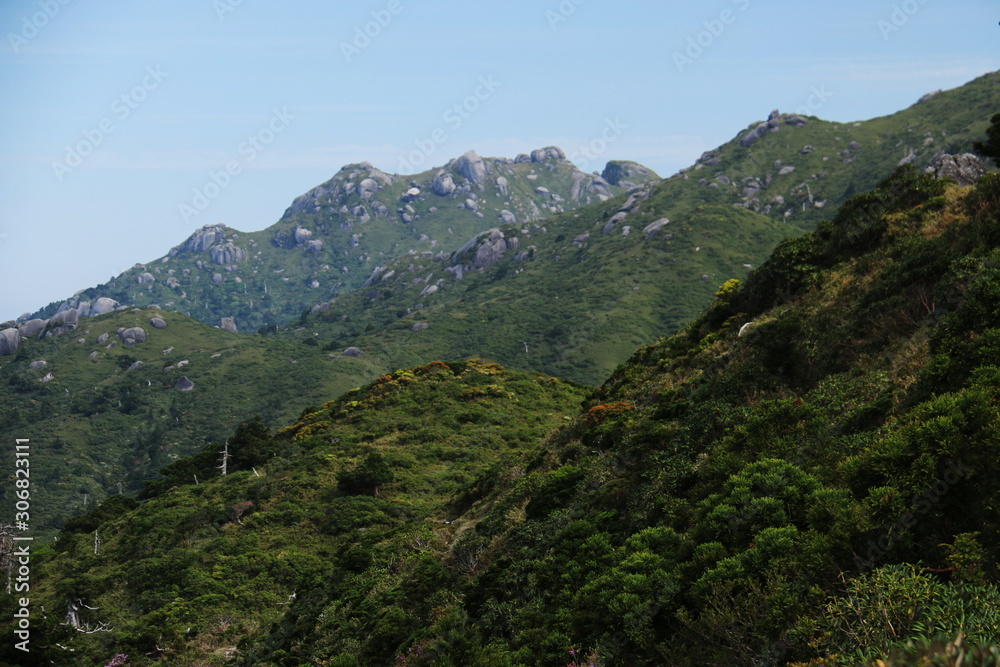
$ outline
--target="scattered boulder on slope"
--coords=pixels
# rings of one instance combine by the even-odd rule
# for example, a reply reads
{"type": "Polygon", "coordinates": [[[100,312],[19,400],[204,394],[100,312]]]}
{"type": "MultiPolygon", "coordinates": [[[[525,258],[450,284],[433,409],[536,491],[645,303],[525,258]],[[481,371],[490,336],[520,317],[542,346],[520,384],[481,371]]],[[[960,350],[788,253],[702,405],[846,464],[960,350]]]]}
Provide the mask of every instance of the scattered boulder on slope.
{"type": "Polygon", "coordinates": [[[144,343],[147,335],[145,330],[141,327],[130,327],[121,331],[120,338],[123,343],[128,346],[132,346],[140,343],[144,343]]]}
{"type": "Polygon", "coordinates": [[[468,180],[473,183],[479,183],[485,180],[488,172],[487,167],[482,158],[473,150],[469,150],[459,158],[455,158],[446,164],[446,168],[452,169],[468,180]]]}
{"type": "Polygon", "coordinates": [[[453,193],[456,188],[452,175],[445,171],[440,171],[435,177],[432,184],[432,191],[439,196],[447,196],[453,193]]]}
{"type": "Polygon", "coordinates": [[[185,376],[181,376],[176,382],[174,388],[180,391],[184,392],[193,390],[195,386],[194,382],[185,376]]]}
{"type": "Polygon", "coordinates": [[[210,257],[216,264],[224,266],[233,264],[246,259],[246,253],[241,249],[229,242],[212,247],[210,251],[210,257]]]}
{"type": "Polygon", "coordinates": [[[18,330],[14,328],[10,328],[0,331],[0,355],[12,355],[16,353],[19,347],[20,341],[20,334],[18,330]]]}
{"type": "Polygon", "coordinates": [[[226,331],[234,333],[238,333],[235,323],[234,318],[230,317],[223,317],[220,321],[220,328],[226,331]]]}
{"type": "Polygon", "coordinates": [[[38,319],[36,318],[17,325],[17,327],[21,335],[27,338],[36,336],[44,330],[47,324],[47,320],[38,319]]]}
{"type": "Polygon", "coordinates": [[[183,243],[175,247],[169,252],[169,256],[173,257],[182,252],[203,252],[208,250],[215,245],[224,241],[226,225],[221,224],[206,225],[196,231],[183,243]]]}

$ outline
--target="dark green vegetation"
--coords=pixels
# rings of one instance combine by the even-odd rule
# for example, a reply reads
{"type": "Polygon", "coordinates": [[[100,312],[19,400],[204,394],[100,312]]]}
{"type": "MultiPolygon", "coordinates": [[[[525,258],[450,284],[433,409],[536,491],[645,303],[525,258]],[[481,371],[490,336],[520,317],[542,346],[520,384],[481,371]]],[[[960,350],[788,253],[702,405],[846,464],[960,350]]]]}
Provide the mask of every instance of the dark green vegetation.
{"type": "MultiPolygon", "coordinates": [[[[332,358],[317,348],[233,334],[207,326],[182,315],[146,309],[135,313],[123,311],[83,320],[81,328],[66,335],[38,341],[22,341],[16,356],[0,357],[0,438],[6,443],[22,437],[32,440],[32,534],[41,539],[52,536],[69,516],[89,509],[116,492],[132,496],[165,465],[201,449],[208,442],[223,442],[235,425],[256,415],[273,425],[287,423],[308,407],[372,379],[383,370],[366,359],[332,358]],[[147,331],[146,341],[130,347],[123,344],[116,332],[137,325],[147,331]],[[196,383],[190,392],[174,388],[182,376],[196,383]],[[148,323],[154,315],[167,321],[166,329],[156,329],[148,323]],[[45,360],[45,367],[30,369],[30,363],[45,360]]],[[[3,515],[9,521],[13,506],[13,484],[3,485],[3,515]]]]}
{"type": "Polygon", "coordinates": [[[37,655],[67,665],[100,664],[121,651],[134,664],[224,664],[226,650],[236,646],[235,665],[562,665],[587,655],[609,665],[863,664],[893,654],[900,664],[915,664],[920,656],[974,656],[975,664],[997,664],[1000,615],[998,579],[1000,475],[1000,176],[987,174],[975,187],[959,188],[908,167],[851,201],[812,234],[780,243],[770,259],[741,282],[726,282],[707,311],[680,332],[634,352],[568,422],[562,416],[581,394],[566,384],[481,363],[431,365],[394,373],[300,417],[273,437],[253,423],[231,437],[231,455],[244,457],[221,479],[210,451],[176,467],[215,476],[156,491],[139,508],[120,498],[71,524],[39,562],[36,601],[51,612],[38,625],[37,655]],[[59,625],[67,601],[79,600],[81,629],[114,628],[88,635],[59,625]]]}
{"type": "MultiPolygon", "coordinates": [[[[4,642],[0,655],[16,664],[104,665],[117,653],[129,653],[132,665],[149,663],[186,664],[218,660],[242,638],[259,638],[302,600],[323,600],[328,585],[353,596],[342,604],[377,617],[356,630],[370,636],[366,649],[387,665],[394,649],[448,594],[434,590],[453,574],[439,557],[470,525],[450,523],[465,499],[479,493],[475,480],[485,470],[494,470],[496,480],[522,475],[522,455],[577,410],[585,394],[580,388],[535,374],[507,371],[494,364],[474,361],[449,364],[435,362],[411,371],[397,371],[321,407],[306,409],[297,423],[274,434],[253,421],[237,429],[229,441],[228,475],[221,477],[219,446],[174,465],[167,482],[149,486],[142,506],[116,495],[88,514],[74,518],[33,571],[32,599],[50,611],[44,621],[39,611],[31,656],[11,653],[10,642],[4,642]],[[79,632],[63,624],[67,600],[80,608],[80,631],[111,627],[114,632],[79,632]],[[366,599],[373,583],[386,592],[386,598],[366,599]],[[391,602],[398,593],[414,598],[400,607],[391,602]]],[[[346,628],[354,623],[337,613],[327,622],[346,628]]]]}
{"type": "Polygon", "coordinates": [[[987,137],[985,141],[976,141],[973,146],[976,153],[984,157],[992,159],[996,165],[1000,162],[1000,114],[996,114],[991,119],[990,125],[987,129],[987,137]]]}
{"type": "Polygon", "coordinates": [[[65,517],[119,490],[134,492],[167,462],[192,454],[255,414],[274,429],[312,402],[316,404],[393,368],[413,366],[434,358],[488,357],[513,368],[529,368],[582,383],[598,384],[638,346],[680,328],[710,303],[717,286],[759,264],[781,238],[799,235],[832,215],[847,195],[865,190],[906,156],[922,168],[938,150],[961,151],[986,133],[987,119],[1000,104],[999,76],[989,75],[887,117],[842,125],[811,118],[801,128],[787,115],[747,148],[738,138],[703,156],[693,168],[660,182],[633,163],[610,163],[602,179],[583,174],[551,149],[517,161],[487,158],[480,173],[471,158],[452,161],[442,170],[456,190],[444,196],[433,192],[439,169],[411,177],[385,175],[369,165],[352,165],[294,202],[280,222],[253,235],[215,227],[199,231],[167,257],[124,273],[110,286],[84,291],[83,300],[109,295],[126,303],[159,304],[217,325],[221,316],[234,316],[241,333],[263,326],[281,341],[252,341],[196,326],[184,316],[185,330],[153,331],[154,345],[126,351],[78,344],[76,332],[40,344],[24,340],[18,360],[0,357],[0,398],[0,438],[33,437],[38,455],[51,458],[37,526],[50,534],[65,517]],[[209,361],[214,380],[191,375],[197,389],[183,394],[171,388],[184,369],[160,375],[159,368],[188,359],[195,374],[205,369],[187,351],[217,346],[185,343],[211,335],[235,351],[209,361]],[[504,235],[502,252],[488,234],[457,253],[466,242],[492,226],[504,235]],[[326,360],[349,346],[362,347],[362,360],[326,360]],[[26,364],[40,358],[59,365],[29,372],[26,364]],[[510,227],[497,219],[505,205],[519,223],[510,227]],[[148,363],[138,371],[124,371],[129,356],[148,363]],[[98,364],[83,354],[84,349],[110,355],[98,364]],[[646,227],[665,218],[671,222],[647,234],[646,227]],[[480,218],[465,202],[474,195],[480,218]],[[217,387],[235,387],[231,395],[215,393],[217,387]],[[156,356],[172,345],[174,357],[156,356]],[[54,383],[39,382],[51,370],[54,383]],[[619,185],[635,186],[627,195],[619,185]]]}

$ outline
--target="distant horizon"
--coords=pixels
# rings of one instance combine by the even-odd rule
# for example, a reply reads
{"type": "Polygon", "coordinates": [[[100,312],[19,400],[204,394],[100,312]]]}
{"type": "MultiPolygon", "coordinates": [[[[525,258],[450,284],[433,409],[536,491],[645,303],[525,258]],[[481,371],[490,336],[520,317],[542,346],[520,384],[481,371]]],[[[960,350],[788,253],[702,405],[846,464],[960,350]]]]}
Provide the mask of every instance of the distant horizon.
{"type": "Polygon", "coordinates": [[[429,0],[411,8],[407,0],[376,0],[354,4],[304,0],[288,3],[182,0],[166,5],[109,1],[98,6],[66,0],[10,0],[0,10],[0,86],[16,93],[0,111],[0,264],[19,280],[0,294],[0,321],[15,318],[116,276],[133,265],[160,257],[205,224],[220,223],[250,233],[274,224],[295,197],[330,179],[345,164],[367,162],[387,173],[410,177],[473,149],[483,157],[511,157],[554,144],[584,172],[601,171],[609,160],[634,160],[666,178],[777,108],[844,123],[881,117],[909,107],[930,91],[952,89],[1000,68],[995,2],[964,0],[949,4],[848,0],[835,6],[794,5],[774,11],[752,0],[682,1],[665,6],[630,0],[615,4],[584,0],[461,6],[429,0]]]}

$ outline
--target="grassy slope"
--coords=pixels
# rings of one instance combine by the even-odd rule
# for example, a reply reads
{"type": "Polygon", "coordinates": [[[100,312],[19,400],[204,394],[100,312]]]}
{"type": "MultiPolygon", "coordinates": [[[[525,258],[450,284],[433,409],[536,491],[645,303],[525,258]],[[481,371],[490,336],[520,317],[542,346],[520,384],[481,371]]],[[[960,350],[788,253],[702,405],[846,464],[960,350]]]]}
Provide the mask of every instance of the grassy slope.
{"type": "MultiPolygon", "coordinates": [[[[600,233],[606,221],[625,202],[618,197],[604,206],[548,219],[543,233],[517,227],[502,229],[509,236],[519,237],[522,250],[532,246],[530,258],[520,261],[512,251],[489,269],[469,271],[460,281],[444,270],[451,262],[408,257],[387,267],[397,272],[393,279],[336,299],[329,309],[305,320],[282,336],[294,339],[315,338],[332,350],[355,344],[393,366],[407,366],[439,355],[486,356],[515,367],[532,368],[592,385],[600,382],[640,344],[661,332],[676,330],[701,310],[724,280],[747,275],[744,264],[761,262],[785,233],[785,226],[744,210],[725,206],[705,207],[688,216],[677,217],[661,232],[646,240],[641,230],[660,217],[661,209],[643,204],[627,218],[633,233],[623,237],[620,225],[608,235],[600,233]],[[437,293],[421,295],[427,285],[443,281],[437,293]],[[586,242],[573,243],[582,234],[589,234],[586,242]],[[410,331],[416,324],[429,326],[424,330],[410,331]]],[[[469,266],[469,255],[457,259],[469,266]]]]}

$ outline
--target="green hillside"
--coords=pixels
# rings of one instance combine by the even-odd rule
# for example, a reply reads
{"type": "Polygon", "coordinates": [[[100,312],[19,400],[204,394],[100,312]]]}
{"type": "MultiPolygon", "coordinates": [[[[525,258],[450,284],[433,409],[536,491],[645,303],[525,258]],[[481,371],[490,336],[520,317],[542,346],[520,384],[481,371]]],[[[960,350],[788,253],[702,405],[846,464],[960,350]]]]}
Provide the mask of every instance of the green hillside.
{"type": "MultiPolygon", "coordinates": [[[[0,357],[3,409],[0,413],[0,435],[6,443],[22,437],[32,440],[35,521],[31,530],[40,537],[54,534],[66,518],[92,507],[113,493],[134,494],[165,465],[201,449],[208,442],[224,440],[236,424],[257,416],[276,426],[294,419],[304,409],[370,380],[384,370],[367,359],[333,358],[316,348],[235,334],[209,327],[180,314],[148,309],[136,312],[122,311],[84,320],[83,327],[68,335],[21,343],[16,356],[0,357]],[[146,331],[146,341],[128,347],[117,331],[139,326],[146,331]],[[176,385],[183,376],[195,383],[193,388],[183,392],[176,385]],[[159,317],[168,325],[162,330],[149,325],[152,318],[159,317]],[[41,368],[29,367],[35,362],[45,362],[41,368]]],[[[13,484],[4,485],[3,523],[9,523],[13,509],[13,484]]]]}
{"type": "Polygon", "coordinates": [[[411,255],[389,263],[367,287],[339,297],[274,335],[291,340],[314,340],[332,351],[353,344],[392,366],[411,366],[425,359],[453,355],[461,357],[487,356],[512,367],[532,368],[587,384],[598,384],[639,345],[666,331],[675,331],[699,313],[726,279],[745,276],[788,232],[787,226],[743,209],[713,204],[670,219],[668,224],[646,234],[642,231],[660,220],[668,204],[656,197],[631,206],[623,222],[607,233],[602,232],[626,202],[624,196],[576,213],[550,217],[542,227],[502,227],[491,236],[482,236],[467,251],[439,259],[411,255]],[[499,244],[508,247],[513,241],[517,246],[503,251],[494,264],[475,266],[499,244]]]}
{"type": "MultiPolygon", "coordinates": [[[[0,656],[10,664],[103,665],[121,651],[130,654],[130,664],[199,664],[204,660],[221,664],[241,637],[258,638],[296,603],[335,581],[365,591],[376,568],[383,587],[403,587],[418,598],[434,592],[420,578],[449,576],[437,554],[470,527],[449,522],[454,498],[476,492],[473,480],[486,469],[503,478],[523,475],[521,455],[578,410],[584,391],[551,378],[506,370],[488,362],[446,363],[434,362],[410,371],[398,371],[304,414],[296,424],[273,434],[257,422],[239,427],[229,440],[232,457],[225,477],[220,475],[218,445],[172,468],[184,478],[149,488],[143,505],[116,495],[88,514],[72,519],[59,539],[35,565],[32,599],[49,610],[44,619],[39,611],[31,655],[21,655],[5,641],[0,656]],[[67,607],[63,597],[82,610],[77,629],[62,624],[67,607]],[[84,558],[71,565],[64,559],[76,552],[84,558]]],[[[386,622],[376,622],[369,643],[389,661],[391,647],[402,640],[397,622],[404,617],[420,618],[439,603],[435,594],[407,610],[389,608],[386,622]]]]}
{"type": "MultiPolygon", "coordinates": [[[[405,252],[454,252],[470,235],[507,220],[528,222],[621,193],[623,188],[579,171],[558,148],[549,147],[517,158],[482,158],[471,151],[444,166],[413,175],[389,175],[366,163],[348,164],[326,182],[297,198],[278,222],[263,230],[247,233],[221,225],[206,225],[162,258],[140,263],[105,284],[86,289],[65,303],[70,308],[104,297],[132,307],[156,305],[217,325],[222,317],[233,317],[240,331],[253,332],[264,326],[283,324],[318,302],[361,285],[374,268],[405,252]]],[[[54,302],[34,315],[46,319],[64,304],[54,302]]],[[[657,178],[650,170],[644,179],[657,178]]]]}
{"type": "Polygon", "coordinates": [[[939,153],[965,153],[984,132],[989,118],[1000,105],[1000,73],[991,73],[954,90],[944,91],[895,114],[845,124],[780,112],[753,124],[725,144],[705,153],[694,165],[662,181],[649,170],[630,162],[610,162],[601,176],[580,172],[558,148],[550,147],[514,158],[481,158],[472,151],[441,166],[415,175],[386,174],[366,162],[344,166],[333,178],[297,198],[279,221],[263,231],[247,233],[217,225],[203,228],[161,258],[139,264],[103,285],[90,287],[68,301],[43,307],[35,316],[50,317],[61,307],[76,307],[104,296],[127,306],[161,306],[218,326],[221,317],[234,317],[240,332],[285,325],[307,310],[358,287],[379,268],[410,252],[446,258],[479,231],[506,225],[547,225],[548,218],[583,208],[595,222],[609,197],[649,184],[662,217],[697,219],[700,206],[740,206],[786,225],[784,236],[800,235],[833,216],[841,203],[855,193],[867,191],[901,162],[928,167],[939,153]]]}
{"type": "Polygon", "coordinates": [[[998,480],[1000,409],[996,340],[1000,331],[1000,177],[988,174],[974,187],[959,187],[908,167],[850,202],[812,234],[783,242],[745,281],[726,283],[710,307],[681,332],[641,348],[574,412],[580,391],[558,382],[478,362],[429,365],[394,373],[308,413],[274,436],[253,423],[232,434],[234,469],[228,476],[186,482],[187,472],[213,473],[217,451],[176,464],[176,489],[151,489],[142,506],[120,498],[69,524],[57,543],[35,562],[34,602],[50,611],[37,622],[30,664],[105,664],[120,653],[129,664],[364,665],[857,665],[892,656],[893,664],[998,664],[1000,627],[998,480]],[[77,630],[61,624],[68,601],[77,608],[77,630]]]}
{"type": "MultiPolygon", "coordinates": [[[[456,253],[411,252],[379,266],[361,288],[317,304],[296,321],[273,329],[276,336],[291,340],[314,340],[334,351],[355,344],[393,367],[410,366],[439,356],[487,356],[509,366],[534,369],[580,382],[598,384],[640,344],[678,329],[698,315],[724,281],[744,278],[750,268],[762,262],[781,239],[800,235],[833,216],[847,197],[870,188],[904,160],[924,169],[941,152],[962,152],[984,133],[992,110],[1000,104],[1000,75],[990,74],[953,91],[942,92],[893,115],[862,122],[840,124],[788,114],[773,114],[765,132],[750,142],[746,131],[725,145],[706,153],[694,167],[667,179],[636,185],[626,194],[529,224],[497,225],[492,236],[481,233],[456,253]]],[[[619,168],[609,164],[606,174],[617,174],[619,168]]]]}

